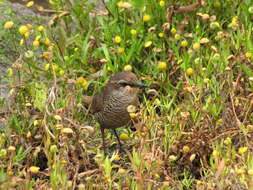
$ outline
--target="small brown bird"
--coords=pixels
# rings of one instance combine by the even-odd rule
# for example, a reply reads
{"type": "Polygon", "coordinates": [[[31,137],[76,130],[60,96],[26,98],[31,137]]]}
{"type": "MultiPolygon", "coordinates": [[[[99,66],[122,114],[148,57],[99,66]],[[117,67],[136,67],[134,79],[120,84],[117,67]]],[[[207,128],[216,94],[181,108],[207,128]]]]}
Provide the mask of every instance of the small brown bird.
{"type": "Polygon", "coordinates": [[[122,71],[124,72],[119,72],[112,76],[107,84],[102,91],[102,92],[94,96],[91,106],[92,113],[94,114],[96,120],[99,122],[101,130],[104,152],[106,153],[104,129],[112,129],[119,143],[120,149],[122,149],[122,146],[118,134],[117,136],[116,128],[121,127],[130,123],[131,119],[127,110],[128,105],[132,105],[136,106],[139,104],[138,93],[138,88],[143,88],[147,86],[139,82],[135,74],[129,71],[122,71]]]}

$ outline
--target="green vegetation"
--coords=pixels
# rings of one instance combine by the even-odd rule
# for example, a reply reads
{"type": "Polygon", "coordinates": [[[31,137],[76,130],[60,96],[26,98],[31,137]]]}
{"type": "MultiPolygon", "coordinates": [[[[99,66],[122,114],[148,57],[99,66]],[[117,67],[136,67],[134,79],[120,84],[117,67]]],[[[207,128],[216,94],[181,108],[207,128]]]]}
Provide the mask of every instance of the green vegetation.
{"type": "Polygon", "coordinates": [[[6,126],[0,129],[0,189],[76,189],[183,189],[220,189],[253,189],[253,70],[253,40],[252,35],[253,25],[253,3],[249,0],[206,1],[202,6],[178,14],[179,9],[195,1],[184,1],[130,0],[125,2],[114,0],[107,2],[105,10],[97,10],[94,5],[84,0],[69,1],[65,0],[51,0],[51,9],[55,11],[48,25],[29,23],[21,25],[9,19],[2,20],[0,35],[8,31],[6,38],[17,47],[20,57],[12,64],[5,77],[9,82],[10,89],[8,101],[0,100],[0,122],[6,122],[6,126]],[[110,144],[110,155],[105,158],[102,152],[102,146],[99,128],[89,113],[89,107],[85,105],[84,97],[92,95],[100,91],[112,73],[130,69],[151,87],[141,93],[141,106],[135,116],[135,131],[125,127],[118,130],[126,150],[126,154],[119,154],[116,145],[116,139],[107,130],[107,140],[110,144]]]}

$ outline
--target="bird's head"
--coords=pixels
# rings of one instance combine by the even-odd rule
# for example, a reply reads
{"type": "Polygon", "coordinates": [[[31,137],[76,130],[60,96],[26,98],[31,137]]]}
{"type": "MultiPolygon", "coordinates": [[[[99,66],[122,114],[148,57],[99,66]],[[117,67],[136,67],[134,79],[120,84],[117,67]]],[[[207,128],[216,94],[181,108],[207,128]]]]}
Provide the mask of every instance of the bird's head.
{"type": "Polygon", "coordinates": [[[133,73],[129,71],[122,71],[124,72],[119,72],[112,76],[109,82],[109,84],[113,86],[114,89],[121,92],[126,93],[134,94],[137,93],[139,88],[144,88],[148,86],[146,84],[140,83],[136,75],[133,73]]]}

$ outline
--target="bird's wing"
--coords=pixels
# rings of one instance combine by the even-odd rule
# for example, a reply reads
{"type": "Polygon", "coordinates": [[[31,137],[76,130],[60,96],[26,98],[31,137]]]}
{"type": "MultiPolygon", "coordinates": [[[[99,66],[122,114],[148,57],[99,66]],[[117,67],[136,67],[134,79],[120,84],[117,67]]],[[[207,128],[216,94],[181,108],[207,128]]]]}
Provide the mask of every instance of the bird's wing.
{"type": "Polygon", "coordinates": [[[96,94],[93,98],[91,106],[91,111],[93,114],[99,112],[103,109],[103,104],[104,100],[103,93],[99,93],[101,94],[96,94]]]}
{"type": "Polygon", "coordinates": [[[99,112],[100,110],[101,112],[103,108],[106,101],[107,102],[109,98],[110,100],[111,91],[112,93],[113,87],[110,85],[112,84],[109,84],[103,88],[101,93],[95,95],[92,101],[91,109],[93,114],[99,112]]]}

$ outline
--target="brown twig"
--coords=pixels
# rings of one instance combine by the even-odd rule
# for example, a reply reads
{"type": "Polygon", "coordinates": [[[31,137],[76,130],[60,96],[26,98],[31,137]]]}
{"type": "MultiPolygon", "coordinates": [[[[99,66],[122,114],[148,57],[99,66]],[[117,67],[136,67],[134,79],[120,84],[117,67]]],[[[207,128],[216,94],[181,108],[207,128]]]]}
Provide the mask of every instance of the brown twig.
{"type": "Polygon", "coordinates": [[[93,170],[89,170],[85,172],[80,173],[78,174],[78,178],[83,178],[85,176],[89,176],[98,171],[99,171],[99,169],[95,169],[93,170]]]}
{"type": "Polygon", "coordinates": [[[174,11],[175,14],[182,14],[188,12],[190,12],[196,9],[201,7],[205,2],[203,1],[202,3],[202,0],[198,0],[198,2],[196,2],[190,5],[186,6],[182,6],[178,8],[175,10],[174,11]]]}
{"type": "Polygon", "coordinates": [[[253,107],[253,101],[250,101],[250,105],[245,115],[244,119],[242,123],[245,123],[247,119],[249,113],[252,109],[253,107]]]}
{"type": "Polygon", "coordinates": [[[211,139],[210,138],[210,142],[213,142],[218,139],[225,136],[225,137],[229,135],[234,134],[240,133],[240,130],[236,129],[232,130],[226,131],[225,132],[211,139]]]}

